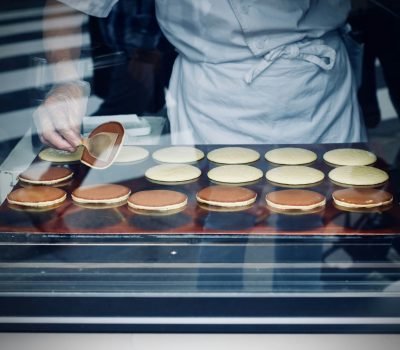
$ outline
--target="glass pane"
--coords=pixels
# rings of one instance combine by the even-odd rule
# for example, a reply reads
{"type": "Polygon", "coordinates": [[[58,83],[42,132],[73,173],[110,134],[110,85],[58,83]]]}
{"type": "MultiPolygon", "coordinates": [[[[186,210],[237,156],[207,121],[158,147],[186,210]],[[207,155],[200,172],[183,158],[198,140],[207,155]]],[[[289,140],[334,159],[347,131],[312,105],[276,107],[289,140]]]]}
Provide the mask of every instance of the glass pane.
{"type": "Polygon", "coordinates": [[[336,296],[399,295],[400,174],[399,71],[400,8],[396,1],[294,1],[121,0],[117,1],[33,0],[0,4],[0,235],[0,295],[157,295],[233,296],[289,295],[336,296]]]}

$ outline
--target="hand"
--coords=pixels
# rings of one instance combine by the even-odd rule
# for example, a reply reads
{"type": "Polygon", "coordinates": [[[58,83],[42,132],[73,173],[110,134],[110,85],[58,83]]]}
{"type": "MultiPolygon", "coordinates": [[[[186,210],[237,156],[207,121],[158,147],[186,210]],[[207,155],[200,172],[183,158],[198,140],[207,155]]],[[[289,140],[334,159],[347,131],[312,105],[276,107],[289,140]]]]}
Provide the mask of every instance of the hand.
{"type": "Polygon", "coordinates": [[[34,119],[40,139],[43,143],[55,148],[73,152],[81,143],[81,139],[80,130],[83,117],[86,112],[87,102],[90,88],[88,83],[81,81],[65,83],[57,86],[52,89],[44,101],[34,113],[34,119]]]}

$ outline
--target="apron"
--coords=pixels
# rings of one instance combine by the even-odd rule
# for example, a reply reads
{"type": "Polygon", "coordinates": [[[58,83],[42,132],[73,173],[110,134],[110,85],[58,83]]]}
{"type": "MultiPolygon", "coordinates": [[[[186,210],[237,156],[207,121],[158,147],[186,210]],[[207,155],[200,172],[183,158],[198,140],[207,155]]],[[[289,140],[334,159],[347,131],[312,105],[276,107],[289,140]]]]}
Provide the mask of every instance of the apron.
{"type": "Polygon", "coordinates": [[[168,114],[171,126],[171,136],[173,144],[240,144],[263,143],[273,144],[358,142],[366,140],[365,131],[360,119],[354,78],[346,48],[339,30],[344,25],[350,6],[347,0],[270,0],[266,1],[246,0],[156,0],[157,17],[161,28],[166,36],[177,49],[179,55],[175,63],[166,97],[168,114]]]}
{"type": "MultiPolygon", "coordinates": [[[[366,134],[360,116],[356,93],[356,85],[348,54],[341,33],[350,10],[350,0],[155,0],[158,23],[167,38],[180,53],[175,63],[166,97],[168,116],[170,121],[172,142],[176,144],[223,144],[268,143],[272,144],[295,143],[337,143],[366,141],[366,134]]],[[[106,16],[118,0],[58,0],[94,16],[106,16]]]]}

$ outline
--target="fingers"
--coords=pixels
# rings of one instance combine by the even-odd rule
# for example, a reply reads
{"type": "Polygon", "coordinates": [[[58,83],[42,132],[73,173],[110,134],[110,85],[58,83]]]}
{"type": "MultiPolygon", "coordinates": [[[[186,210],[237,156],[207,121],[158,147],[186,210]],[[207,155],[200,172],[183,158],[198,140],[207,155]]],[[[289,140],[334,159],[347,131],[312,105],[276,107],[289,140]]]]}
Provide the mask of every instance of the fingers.
{"type": "Polygon", "coordinates": [[[63,117],[57,118],[55,124],[58,131],[72,146],[77,147],[81,142],[80,131],[83,115],[85,114],[87,102],[87,94],[84,93],[83,89],[80,85],[72,84],[65,85],[65,90],[60,93],[62,94],[57,94],[58,98],[58,103],[62,103],[62,108],[63,117]]]}
{"type": "Polygon", "coordinates": [[[67,129],[57,129],[57,131],[70,146],[72,146],[73,150],[75,150],[77,146],[79,146],[81,143],[81,137],[79,132],[78,134],[75,130],[65,128],[67,129]]]}
{"type": "Polygon", "coordinates": [[[70,108],[65,108],[69,106],[62,105],[62,108],[50,108],[51,115],[50,119],[51,123],[50,131],[56,133],[60,136],[74,149],[80,144],[81,139],[79,131],[81,129],[75,125],[71,124],[69,115],[75,112],[70,108]]]}
{"type": "Polygon", "coordinates": [[[79,93],[80,89],[67,85],[63,86],[57,86],[47,98],[34,114],[34,119],[38,129],[41,141],[53,147],[69,151],[74,151],[81,143],[80,129],[81,121],[85,112],[86,108],[87,97],[79,93]]]}
{"type": "Polygon", "coordinates": [[[61,135],[54,131],[55,132],[47,132],[42,134],[42,138],[45,144],[47,144],[54,148],[55,148],[72,152],[76,150],[76,147],[73,146],[62,137],[61,136],[61,135]]]}
{"type": "Polygon", "coordinates": [[[40,139],[43,143],[48,145],[54,148],[65,150],[71,152],[75,150],[75,145],[71,144],[65,139],[62,136],[58,131],[52,121],[52,119],[45,108],[39,107],[38,111],[35,114],[34,118],[39,134],[40,139]]]}

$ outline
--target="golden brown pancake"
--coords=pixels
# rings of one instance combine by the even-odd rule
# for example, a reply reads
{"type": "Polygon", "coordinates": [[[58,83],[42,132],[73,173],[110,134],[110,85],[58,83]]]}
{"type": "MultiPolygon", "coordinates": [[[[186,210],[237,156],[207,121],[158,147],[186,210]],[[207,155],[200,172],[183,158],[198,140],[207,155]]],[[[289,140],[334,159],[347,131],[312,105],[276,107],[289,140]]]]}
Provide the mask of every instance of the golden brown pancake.
{"type": "Polygon", "coordinates": [[[106,203],[92,203],[74,202],[76,206],[78,206],[85,209],[97,210],[112,209],[120,207],[127,203],[125,202],[127,201],[118,201],[120,202],[106,203]]]}
{"type": "Polygon", "coordinates": [[[69,179],[73,176],[73,172],[69,169],[64,167],[49,167],[41,165],[33,165],[19,175],[19,180],[27,183],[34,184],[48,185],[61,183],[69,179]]]}
{"type": "Polygon", "coordinates": [[[80,203],[92,203],[90,204],[98,203],[109,204],[122,202],[128,199],[130,193],[130,189],[124,186],[115,184],[103,184],[99,185],[95,185],[82,187],[75,189],[72,193],[72,198],[75,202],[80,203]]]}
{"type": "Polygon", "coordinates": [[[332,196],[335,204],[341,207],[350,208],[373,208],[377,207],[384,206],[391,204],[393,200],[393,196],[388,192],[382,190],[374,189],[353,188],[344,189],[333,192],[332,196]]]}
{"type": "Polygon", "coordinates": [[[108,167],[113,163],[122,147],[125,134],[125,130],[122,124],[118,122],[107,122],[96,127],[90,134],[85,143],[89,147],[85,147],[82,155],[81,162],[90,167],[97,169],[104,169],[108,167]],[[107,136],[115,136],[110,138],[107,136]],[[103,149],[103,153],[99,151],[103,149]]]}
{"type": "Polygon", "coordinates": [[[53,206],[62,202],[65,200],[67,195],[66,192],[58,188],[54,188],[49,186],[31,186],[33,187],[20,188],[9,193],[7,197],[8,203],[20,206],[33,207],[44,207],[53,206]]]}
{"type": "Polygon", "coordinates": [[[257,193],[247,188],[242,187],[238,187],[219,185],[207,187],[201,190],[196,194],[196,198],[199,203],[203,204],[210,206],[230,208],[234,208],[248,206],[254,203],[257,197],[257,193]]]}
{"type": "Polygon", "coordinates": [[[132,208],[137,210],[158,211],[170,211],[180,209],[185,207],[187,203],[188,199],[187,195],[177,191],[167,190],[148,190],[137,192],[131,195],[128,200],[128,205],[132,208]]]}
{"type": "Polygon", "coordinates": [[[296,189],[290,189],[288,190],[283,190],[271,192],[266,195],[266,200],[268,207],[275,210],[284,211],[286,210],[290,211],[294,210],[303,211],[313,211],[316,209],[322,209],[326,202],[325,196],[324,196],[317,192],[308,190],[296,189]]]}
{"type": "Polygon", "coordinates": [[[8,203],[8,208],[12,209],[13,210],[21,212],[38,213],[42,213],[57,209],[58,208],[64,203],[60,202],[53,205],[51,205],[40,207],[34,207],[24,206],[12,204],[8,203]]]}

